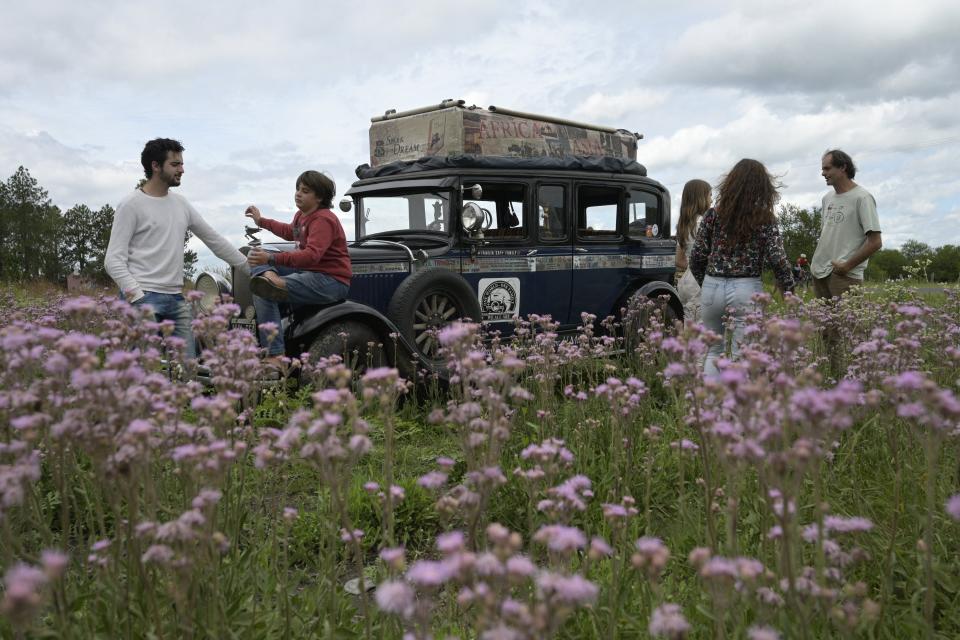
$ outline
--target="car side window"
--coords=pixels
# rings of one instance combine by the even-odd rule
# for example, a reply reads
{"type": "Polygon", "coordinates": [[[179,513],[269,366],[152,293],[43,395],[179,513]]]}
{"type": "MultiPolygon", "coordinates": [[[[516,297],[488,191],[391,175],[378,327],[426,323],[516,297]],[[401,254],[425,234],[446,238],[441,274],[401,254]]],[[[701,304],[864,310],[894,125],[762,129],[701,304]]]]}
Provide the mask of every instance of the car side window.
{"type": "Polygon", "coordinates": [[[667,237],[669,231],[663,223],[661,212],[660,200],[655,193],[632,189],[628,192],[627,209],[627,224],[628,236],[632,239],[667,237]]]}
{"type": "Polygon", "coordinates": [[[537,195],[538,223],[539,239],[550,241],[566,239],[567,235],[566,188],[560,185],[541,185],[538,189],[537,195]]]}
{"type": "Polygon", "coordinates": [[[481,182],[482,194],[481,199],[472,199],[464,198],[464,204],[473,202],[490,215],[484,223],[484,238],[498,238],[521,239],[526,238],[526,185],[521,184],[485,183],[481,182]]]}
{"type": "Polygon", "coordinates": [[[618,238],[617,220],[619,206],[622,190],[615,187],[582,186],[578,188],[577,209],[577,233],[580,238],[600,240],[618,238]]]}

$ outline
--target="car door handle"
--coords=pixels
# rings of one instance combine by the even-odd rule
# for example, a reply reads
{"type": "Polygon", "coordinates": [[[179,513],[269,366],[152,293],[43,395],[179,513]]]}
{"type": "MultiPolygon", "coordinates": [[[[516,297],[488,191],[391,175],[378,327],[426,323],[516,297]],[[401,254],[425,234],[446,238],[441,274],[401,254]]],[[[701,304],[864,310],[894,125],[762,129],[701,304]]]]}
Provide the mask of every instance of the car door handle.
{"type": "Polygon", "coordinates": [[[538,252],[538,250],[536,249],[532,249],[526,253],[527,258],[528,257],[536,255],[538,252]]]}
{"type": "Polygon", "coordinates": [[[580,247],[575,247],[575,252],[580,253],[588,253],[588,250],[584,248],[580,247]]]}

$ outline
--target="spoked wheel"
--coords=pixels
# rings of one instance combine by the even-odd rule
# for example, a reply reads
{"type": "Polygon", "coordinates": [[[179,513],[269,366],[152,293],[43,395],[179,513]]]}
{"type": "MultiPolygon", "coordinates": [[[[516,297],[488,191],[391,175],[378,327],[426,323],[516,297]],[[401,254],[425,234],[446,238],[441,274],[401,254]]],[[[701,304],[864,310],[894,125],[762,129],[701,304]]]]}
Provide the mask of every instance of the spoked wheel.
{"type": "Polygon", "coordinates": [[[414,321],[413,325],[415,345],[420,352],[430,360],[434,360],[438,357],[439,343],[436,335],[440,329],[451,322],[462,319],[464,315],[464,309],[458,307],[456,301],[445,292],[435,292],[427,295],[422,298],[414,311],[414,321]]]}
{"type": "Polygon", "coordinates": [[[467,282],[456,272],[436,267],[427,267],[408,277],[397,289],[388,307],[388,315],[398,328],[406,341],[414,347],[420,357],[428,366],[436,371],[443,370],[443,359],[439,352],[438,332],[444,327],[455,321],[469,319],[477,322],[481,321],[481,310],[476,294],[467,282]]]}

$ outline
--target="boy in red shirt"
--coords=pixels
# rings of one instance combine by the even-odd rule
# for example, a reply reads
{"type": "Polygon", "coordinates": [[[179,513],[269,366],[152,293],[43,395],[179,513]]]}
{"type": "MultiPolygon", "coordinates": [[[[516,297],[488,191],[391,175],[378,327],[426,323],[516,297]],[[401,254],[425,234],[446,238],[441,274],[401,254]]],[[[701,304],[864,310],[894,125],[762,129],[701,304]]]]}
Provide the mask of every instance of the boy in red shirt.
{"type": "MultiPolygon", "coordinates": [[[[281,317],[279,302],[294,305],[331,304],[346,298],[352,274],[344,230],[337,217],[330,209],[335,190],[334,182],[322,173],[310,170],[303,173],[297,178],[295,200],[298,210],[290,224],[263,217],[257,207],[250,205],[244,213],[259,226],[286,240],[296,241],[296,250],[280,253],[268,253],[258,246],[247,254],[252,276],[250,286],[253,295],[258,324],[273,323],[281,330],[281,317]]],[[[261,345],[268,348],[270,358],[278,358],[284,355],[285,349],[282,329],[271,342],[265,331],[259,330],[261,345]]]]}

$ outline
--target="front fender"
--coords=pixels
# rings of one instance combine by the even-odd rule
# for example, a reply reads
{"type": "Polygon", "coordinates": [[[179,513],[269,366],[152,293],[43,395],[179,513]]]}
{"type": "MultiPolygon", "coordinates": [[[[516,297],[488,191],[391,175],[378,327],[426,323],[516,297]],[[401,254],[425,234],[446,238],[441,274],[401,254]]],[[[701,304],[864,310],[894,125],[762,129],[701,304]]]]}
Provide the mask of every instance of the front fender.
{"type": "Polygon", "coordinates": [[[683,306],[679,299],[679,295],[676,289],[671,285],[664,281],[651,281],[644,284],[628,294],[627,299],[623,301],[624,306],[631,296],[638,294],[652,298],[656,298],[662,295],[667,295],[670,299],[670,305],[679,320],[684,320],[683,306]]]}
{"type": "Polygon", "coordinates": [[[679,300],[678,291],[673,286],[666,282],[662,281],[650,281],[638,288],[634,293],[641,293],[649,296],[655,292],[660,291],[661,295],[665,294],[670,296],[679,300]]]}
{"type": "Polygon", "coordinates": [[[380,336],[384,344],[395,338],[410,358],[416,358],[420,360],[418,353],[401,334],[399,330],[393,322],[374,308],[357,302],[348,300],[341,303],[321,308],[311,316],[296,325],[290,336],[292,340],[303,343],[306,347],[313,339],[314,335],[325,326],[338,320],[353,319],[365,322],[371,326],[380,336]]]}
{"type": "Polygon", "coordinates": [[[390,333],[398,331],[395,325],[385,316],[373,308],[357,302],[347,300],[342,302],[318,309],[314,314],[297,324],[290,336],[295,340],[303,339],[330,322],[351,317],[361,319],[369,322],[385,339],[390,333]]]}

